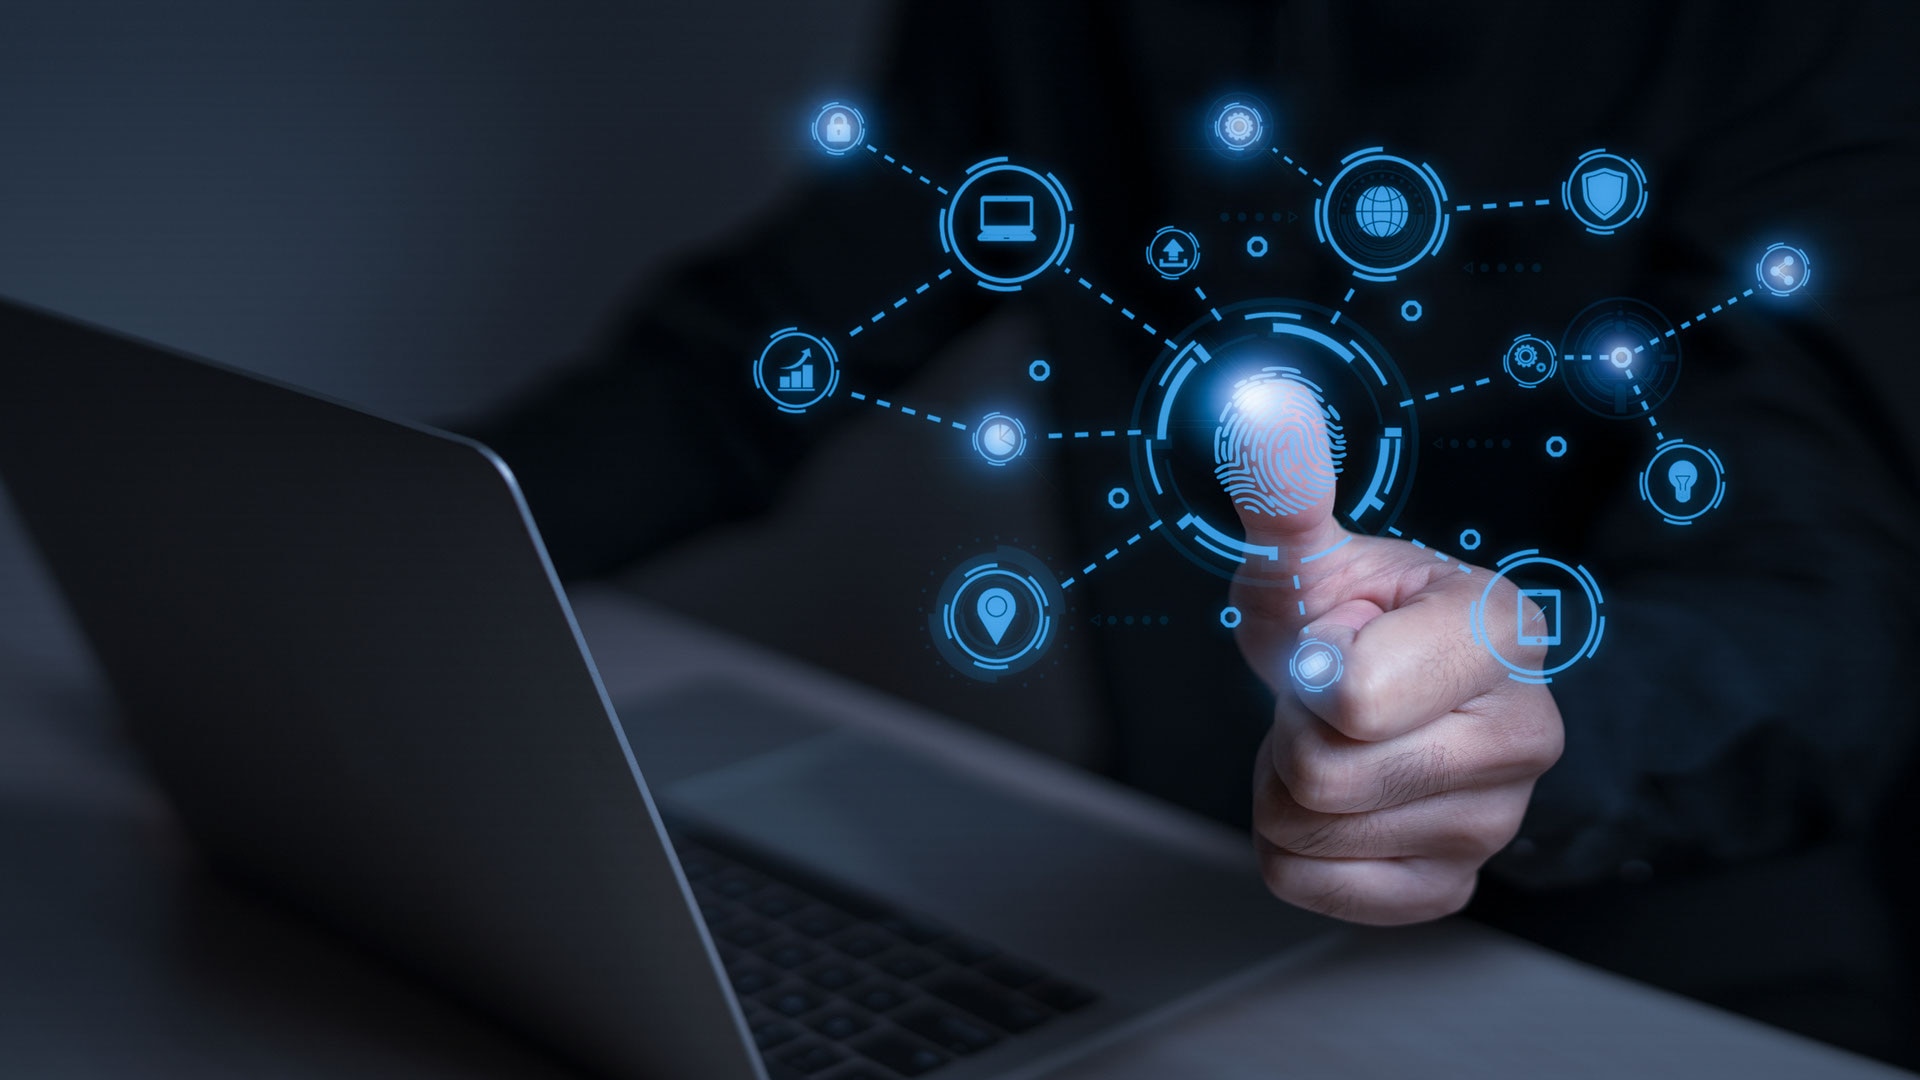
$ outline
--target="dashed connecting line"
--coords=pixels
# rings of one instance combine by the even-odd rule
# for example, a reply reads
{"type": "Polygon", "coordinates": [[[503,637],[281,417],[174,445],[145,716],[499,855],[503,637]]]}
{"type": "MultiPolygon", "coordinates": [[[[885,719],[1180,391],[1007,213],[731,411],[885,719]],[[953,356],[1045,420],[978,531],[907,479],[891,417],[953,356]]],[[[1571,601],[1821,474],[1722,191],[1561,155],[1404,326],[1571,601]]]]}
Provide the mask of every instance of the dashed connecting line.
{"type": "Polygon", "coordinates": [[[1114,560],[1123,550],[1133,547],[1147,534],[1161,527],[1163,521],[1157,518],[1145,528],[1129,537],[1121,544],[1111,549],[1101,557],[1090,562],[1082,569],[1077,577],[1069,576],[1060,583],[1060,587],[1063,591],[1069,588],[1078,580],[1087,577],[1105,563],[1114,560]]]}
{"type": "MultiPolygon", "coordinates": [[[[1212,318],[1218,323],[1224,320],[1217,307],[1210,306],[1208,310],[1212,318]]],[[[1209,302],[1203,288],[1196,286],[1194,291],[1199,299],[1203,302],[1209,302]]]]}
{"type": "Polygon", "coordinates": [[[1405,536],[1398,528],[1389,526],[1386,531],[1390,535],[1396,538],[1405,540],[1416,548],[1428,551],[1441,561],[1453,565],[1463,573],[1471,574],[1473,570],[1470,566],[1417,539],[1405,536]]]}
{"type": "Polygon", "coordinates": [[[1406,407],[1414,405],[1416,400],[1431,401],[1440,398],[1443,394],[1450,395],[1461,393],[1473,388],[1489,385],[1492,381],[1491,377],[1483,377],[1471,383],[1456,384],[1442,391],[1434,391],[1421,395],[1418,399],[1410,398],[1399,403],[1399,407],[1406,407]]]}
{"type": "Polygon", "coordinates": [[[1545,207],[1553,205],[1553,199],[1536,199],[1534,200],[1515,200],[1504,202],[1488,202],[1477,204],[1459,204],[1454,207],[1454,212],[1467,212],[1477,209],[1482,210],[1513,209],[1529,207],[1545,207]]]}
{"type": "Polygon", "coordinates": [[[860,392],[850,392],[850,397],[857,401],[866,401],[880,408],[898,412],[902,415],[910,417],[918,417],[934,424],[949,424],[952,428],[962,431],[968,431],[968,425],[959,421],[946,421],[939,415],[925,412],[881,398],[874,398],[860,392]]]}
{"type": "MultiPolygon", "coordinates": [[[[1657,346],[1664,338],[1672,338],[1683,332],[1704,322],[1712,315],[1720,313],[1754,294],[1753,288],[1747,288],[1738,294],[1729,296],[1724,302],[1714,305],[1707,311],[1697,314],[1694,318],[1682,321],[1678,327],[1665,331],[1663,335],[1652,337],[1643,345],[1636,345],[1633,351],[1636,355],[1644,353],[1648,346],[1657,346]]],[[[1631,388],[1638,403],[1658,443],[1666,440],[1660,429],[1657,419],[1645,400],[1645,393],[1642,387],[1636,383],[1631,388]]],[[[1594,354],[1568,354],[1567,360],[1593,362],[1605,358],[1594,354]]]]}
{"type": "MultiPolygon", "coordinates": [[[[1176,349],[1180,346],[1169,338],[1162,338],[1158,330],[1152,325],[1143,320],[1131,310],[1119,304],[1107,293],[1096,290],[1092,283],[1082,276],[1075,279],[1087,292],[1095,293],[1102,302],[1116,309],[1124,318],[1138,326],[1150,336],[1160,340],[1168,347],[1176,349]]],[[[1061,271],[1070,277],[1074,277],[1072,269],[1063,266],[1061,271]]]]}
{"type": "Polygon", "coordinates": [[[951,194],[947,189],[933,182],[926,176],[899,162],[893,156],[884,153],[876,146],[872,144],[866,144],[866,150],[875,155],[881,160],[888,164],[897,166],[902,172],[943,195],[951,194]]]}
{"type": "Polygon", "coordinates": [[[903,307],[914,297],[925,293],[935,284],[948,278],[954,271],[949,268],[940,272],[935,278],[918,286],[910,295],[902,296],[886,308],[881,309],[866,322],[851,329],[848,334],[849,339],[862,333],[868,325],[880,323],[891,310],[897,310],[903,307]]]}
{"type": "Polygon", "coordinates": [[[1281,153],[1278,148],[1272,148],[1271,152],[1286,164],[1294,167],[1300,175],[1308,180],[1316,187],[1324,187],[1323,182],[1317,178],[1313,177],[1305,167],[1300,165],[1291,157],[1281,153]]]}
{"type": "Polygon", "coordinates": [[[1112,429],[1090,430],[1051,432],[1046,433],[1045,438],[1050,440],[1128,437],[1140,437],[1144,432],[1140,429],[1112,429]]]}

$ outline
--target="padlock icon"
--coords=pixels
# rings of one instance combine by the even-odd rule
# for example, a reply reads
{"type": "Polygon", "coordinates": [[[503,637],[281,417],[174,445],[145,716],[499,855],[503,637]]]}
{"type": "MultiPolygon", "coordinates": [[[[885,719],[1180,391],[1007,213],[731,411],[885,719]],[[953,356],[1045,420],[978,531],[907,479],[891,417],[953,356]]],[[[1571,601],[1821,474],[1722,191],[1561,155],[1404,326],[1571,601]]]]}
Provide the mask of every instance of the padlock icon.
{"type": "Polygon", "coordinates": [[[836,144],[844,144],[852,141],[853,137],[851,122],[846,112],[833,112],[828,119],[826,127],[826,138],[828,142],[836,144]]]}

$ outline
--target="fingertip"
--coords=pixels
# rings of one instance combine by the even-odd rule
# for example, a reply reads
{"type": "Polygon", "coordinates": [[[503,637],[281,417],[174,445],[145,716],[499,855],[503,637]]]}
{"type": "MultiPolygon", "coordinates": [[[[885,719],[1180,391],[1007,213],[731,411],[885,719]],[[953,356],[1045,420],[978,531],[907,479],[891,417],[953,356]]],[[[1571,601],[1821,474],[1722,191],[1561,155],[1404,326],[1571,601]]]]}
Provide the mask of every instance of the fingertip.
{"type": "Polygon", "coordinates": [[[1215,432],[1216,476],[1231,501],[1250,544],[1288,552],[1337,539],[1338,527],[1333,521],[1338,459],[1324,404],[1308,386],[1268,369],[1237,384],[1215,432]]]}

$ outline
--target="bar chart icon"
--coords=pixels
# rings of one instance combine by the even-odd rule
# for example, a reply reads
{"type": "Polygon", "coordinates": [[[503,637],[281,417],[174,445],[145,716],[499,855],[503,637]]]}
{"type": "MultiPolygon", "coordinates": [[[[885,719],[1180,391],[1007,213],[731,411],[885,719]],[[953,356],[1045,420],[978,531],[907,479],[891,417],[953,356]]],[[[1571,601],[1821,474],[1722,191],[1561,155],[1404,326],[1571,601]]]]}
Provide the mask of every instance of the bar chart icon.
{"type": "Polygon", "coordinates": [[[836,351],[826,339],[790,327],[774,333],[753,365],[753,383],[783,413],[798,414],[831,397],[839,381],[836,351]]]}
{"type": "Polygon", "coordinates": [[[778,392],[811,392],[815,390],[815,379],[811,348],[806,348],[794,363],[780,369],[777,385],[778,392]]]}
{"type": "Polygon", "coordinates": [[[815,388],[813,364],[802,364],[796,369],[786,369],[791,373],[779,375],[778,390],[785,392],[811,391],[815,388]]]}

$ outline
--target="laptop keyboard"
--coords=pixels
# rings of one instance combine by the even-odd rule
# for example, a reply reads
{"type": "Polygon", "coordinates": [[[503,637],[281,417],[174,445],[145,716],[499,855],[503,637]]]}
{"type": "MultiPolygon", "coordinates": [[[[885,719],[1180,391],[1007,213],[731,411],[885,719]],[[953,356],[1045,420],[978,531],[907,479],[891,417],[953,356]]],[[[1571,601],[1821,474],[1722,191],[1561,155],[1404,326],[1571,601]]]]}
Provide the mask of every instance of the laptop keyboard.
{"type": "Polygon", "coordinates": [[[674,845],[772,1080],[888,1080],[929,1075],[956,1060],[1018,1037],[1097,1000],[1096,995],[982,942],[895,910],[710,835],[693,835],[674,830],[674,845]]]}

